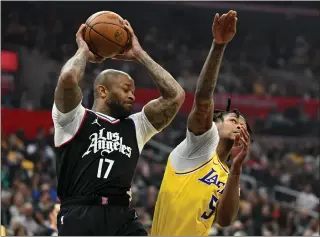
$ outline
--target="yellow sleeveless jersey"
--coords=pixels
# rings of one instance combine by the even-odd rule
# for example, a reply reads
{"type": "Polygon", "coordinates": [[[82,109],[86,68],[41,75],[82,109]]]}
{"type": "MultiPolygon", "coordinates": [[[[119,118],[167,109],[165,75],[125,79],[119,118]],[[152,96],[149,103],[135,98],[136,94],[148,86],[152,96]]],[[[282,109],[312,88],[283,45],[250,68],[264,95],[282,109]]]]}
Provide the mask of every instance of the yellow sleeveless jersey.
{"type": "Polygon", "coordinates": [[[229,169],[226,164],[221,163],[216,153],[211,156],[213,157],[195,168],[195,169],[180,173],[175,171],[170,163],[169,158],[166,169],[159,193],[155,209],[151,233],[151,235],[164,236],[188,236],[192,235],[199,236],[207,236],[214,220],[216,212],[216,204],[221,196],[228,178],[229,169]]]}

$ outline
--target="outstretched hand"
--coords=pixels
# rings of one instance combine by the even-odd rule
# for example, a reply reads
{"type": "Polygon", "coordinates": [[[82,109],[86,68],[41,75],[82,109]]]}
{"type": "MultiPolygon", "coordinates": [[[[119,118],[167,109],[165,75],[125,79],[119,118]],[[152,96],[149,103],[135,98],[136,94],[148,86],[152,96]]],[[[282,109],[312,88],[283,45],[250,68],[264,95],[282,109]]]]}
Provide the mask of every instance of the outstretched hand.
{"type": "Polygon", "coordinates": [[[232,159],[232,168],[237,169],[237,170],[241,169],[243,163],[247,156],[250,149],[251,140],[250,139],[250,135],[248,131],[242,125],[241,130],[241,136],[238,134],[235,139],[234,144],[237,145],[241,144],[241,146],[238,152],[232,159]]]}
{"type": "Polygon", "coordinates": [[[94,63],[100,63],[104,61],[106,59],[99,56],[98,56],[91,52],[88,46],[83,37],[83,35],[85,31],[86,25],[84,24],[82,24],[79,28],[76,34],[76,42],[78,46],[79,49],[81,49],[85,50],[88,54],[88,61],[94,63]]]}
{"type": "Polygon", "coordinates": [[[111,59],[119,60],[132,61],[136,60],[137,55],[141,52],[143,51],[143,50],[130,24],[127,20],[124,20],[124,26],[128,33],[130,38],[129,44],[128,44],[127,48],[123,54],[120,54],[116,56],[113,58],[111,59]]]}
{"type": "Polygon", "coordinates": [[[218,44],[226,44],[232,40],[236,33],[237,17],[237,12],[232,10],[230,10],[227,14],[223,14],[220,18],[218,13],[215,15],[213,24],[212,29],[215,41],[218,44]]]}

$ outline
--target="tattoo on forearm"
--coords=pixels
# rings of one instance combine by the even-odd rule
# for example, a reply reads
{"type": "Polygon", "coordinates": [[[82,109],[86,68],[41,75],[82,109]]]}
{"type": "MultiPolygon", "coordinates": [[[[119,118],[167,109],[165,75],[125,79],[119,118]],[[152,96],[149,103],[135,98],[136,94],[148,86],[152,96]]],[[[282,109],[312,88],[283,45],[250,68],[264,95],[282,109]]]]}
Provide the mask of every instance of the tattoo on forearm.
{"type": "Polygon", "coordinates": [[[86,67],[86,63],[88,58],[87,54],[84,50],[80,49],[79,49],[73,57],[67,61],[67,62],[63,67],[61,72],[63,73],[65,71],[69,70],[73,70],[75,71],[77,75],[78,81],[82,78],[86,67]]]}
{"type": "Polygon", "coordinates": [[[199,80],[197,84],[197,87],[195,95],[196,95],[196,99],[209,99],[212,104],[213,92],[215,88],[219,73],[221,63],[223,54],[225,49],[225,45],[221,45],[215,44],[210,50],[210,52],[208,56],[201,72],[199,80]]]}
{"type": "Polygon", "coordinates": [[[148,119],[155,129],[160,130],[162,129],[170,123],[177,113],[181,105],[181,103],[176,101],[170,102],[172,101],[164,101],[159,103],[155,102],[154,104],[145,107],[145,112],[148,119]]]}
{"type": "Polygon", "coordinates": [[[202,70],[197,84],[197,88],[195,94],[195,105],[192,110],[188,118],[188,129],[196,135],[200,135],[207,131],[212,126],[213,106],[213,94],[216,84],[223,55],[225,49],[225,45],[218,45],[216,44],[211,47],[210,51],[202,70]]]}
{"type": "Polygon", "coordinates": [[[145,113],[148,119],[155,129],[160,130],[167,126],[172,120],[175,116],[180,108],[184,100],[184,92],[179,84],[168,72],[155,62],[145,53],[137,60],[147,68],[159,90],[161,95],[161,97],[156,100],[149,102],[145,107],[145,113]]]}
{"type": "Polygon", "coordinates": [[[164,69],[158,64],[154,61],[145,53],[140,59],[140,61],[148,70],[152,77],[152,78],[160,92],[163,98],[167,99],[168,98],[174,98],[176,97],[179,90],[182,90],[181,86],[177,83],[175,79],[164,69]]]}

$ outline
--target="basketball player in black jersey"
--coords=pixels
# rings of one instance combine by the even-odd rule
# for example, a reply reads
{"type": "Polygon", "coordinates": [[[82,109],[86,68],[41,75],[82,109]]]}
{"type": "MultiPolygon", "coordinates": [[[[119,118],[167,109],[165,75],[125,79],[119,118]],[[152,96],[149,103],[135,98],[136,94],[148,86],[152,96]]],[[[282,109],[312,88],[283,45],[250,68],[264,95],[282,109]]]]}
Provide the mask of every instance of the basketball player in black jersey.
{"type": "Polygon", "coordinates": [[[130,48],[122,55],[116,58],[122,60],[133,60],[144,66],[151,75],[160,92],[161,96],[145,105],[141,112],[129,115],[134,102],[134,80],[126,73],[114,70],[105,70],[98,75],[94,83],[94,104],[92,110],[86,109],[81,105],[82,93],[78,84],[83,76],[87,61],[100,62],[104,60],[97,57],[90,51],[82,36],[84,25],[80,27],[76,35],[78,50],[74,56],[63,66],[56,89],[52,113],[55,129],[54,139],[57,152],[58,195],[61,202],[61,209],[58,215],[58,231],[60,235],[148,235],[142,225],[137,219],[136,211],[129,207],[131,196],[130,187],[140,152],[151,137],[166,127],[173,119],[184,101],[184,91],[171,75],[164,69],[150,58],[146,52],[142,49],[129,23],[125,21],[126,27],[131,37],[130,48]]]}

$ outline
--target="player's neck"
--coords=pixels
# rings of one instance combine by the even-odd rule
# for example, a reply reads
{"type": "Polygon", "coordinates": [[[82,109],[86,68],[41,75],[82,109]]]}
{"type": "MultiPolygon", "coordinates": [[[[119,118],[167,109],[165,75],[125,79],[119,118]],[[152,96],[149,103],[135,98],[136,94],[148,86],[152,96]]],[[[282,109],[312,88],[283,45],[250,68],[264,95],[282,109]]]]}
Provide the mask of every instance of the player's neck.
{"type": "Polygon", "coordinates": [[[95,101],[92,108],[93,111],[101,113],[109,116],[115,118],[111,113],[109,109],[109,108],[104,105],[102,105],[99,103],[95,101]]]}
{"type": "Polygon", "coordinates": [[[230,154],[231,154],[231,150],[233,145],[233,141],[227,140],[220,140],[217,147],[216,151],[219,158],[221,162],[225,163],[230,154]]]}

